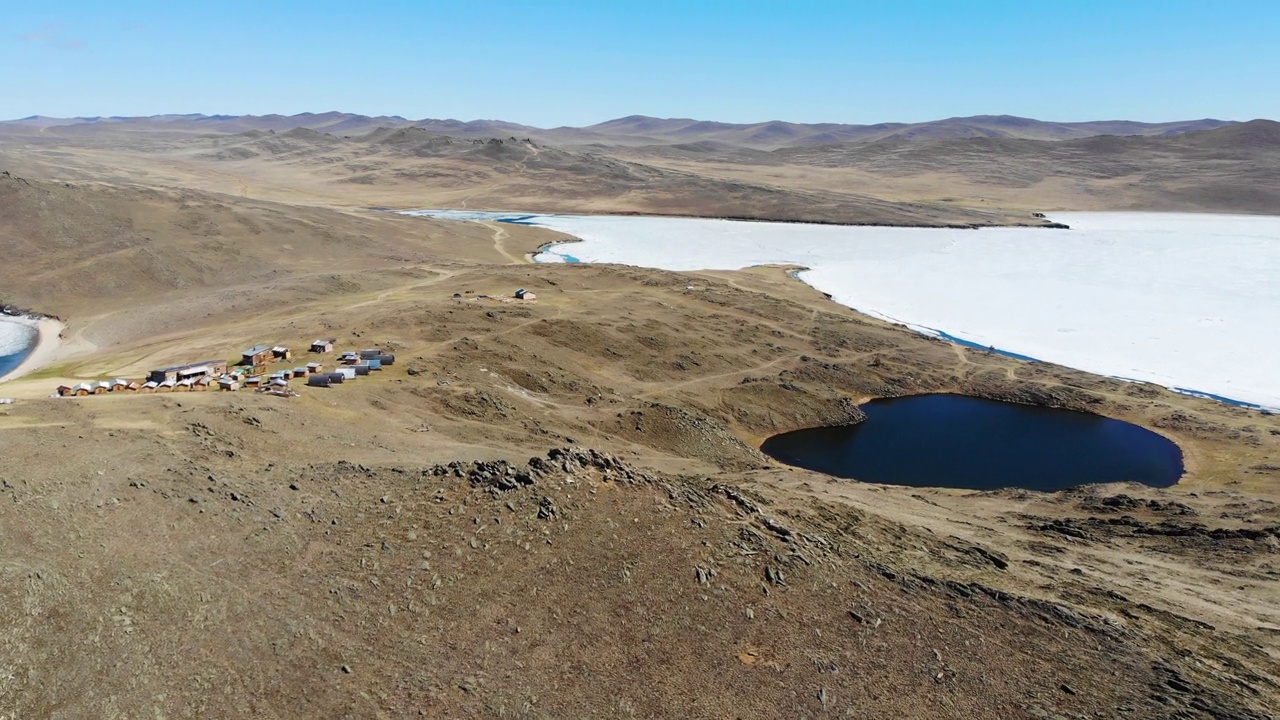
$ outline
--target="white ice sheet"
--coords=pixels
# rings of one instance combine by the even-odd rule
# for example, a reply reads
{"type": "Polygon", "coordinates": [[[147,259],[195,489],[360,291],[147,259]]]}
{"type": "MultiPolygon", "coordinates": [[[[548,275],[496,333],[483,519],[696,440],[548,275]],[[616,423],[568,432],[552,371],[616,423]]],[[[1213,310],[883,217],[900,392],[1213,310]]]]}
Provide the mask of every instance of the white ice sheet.
{"type": "Polygon", "coordinates": [[[1027,228],[968,230],[833,226],[672,218],[462,213],[457,219],[515,218],[582,238],[582,242],[552,246],[539,260],[618,263],[675,270],[732,269],[761,264],[794,264],[808,267],[798,277],[851,308],[927,331],[941,331],[961,339],[1096,373],[1206,393],[1275,409],[1280,403],[1280,217],[1141,213],[1063,213],[1052,218],[1073,226],[1068,231],[1027,228]]]}

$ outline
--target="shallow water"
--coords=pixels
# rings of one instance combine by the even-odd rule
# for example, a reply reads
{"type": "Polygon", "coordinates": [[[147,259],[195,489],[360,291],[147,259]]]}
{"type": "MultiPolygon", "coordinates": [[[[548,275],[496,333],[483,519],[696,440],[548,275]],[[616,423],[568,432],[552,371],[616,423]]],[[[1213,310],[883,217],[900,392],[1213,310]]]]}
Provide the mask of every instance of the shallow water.
{"type": "Polygon", "coordinates": [[[1052,492],[1087,483],[1131,481],[1154,487],[1167,487],[1176,483],[1183,473],[1181,452],[1170,440],[1148,430],[1122,421],[1078,412],[1021,405],[955,395],[926,395],[872,401],[862,407],[868,418],[858,425],[814,428],[785,433],[768,439],[760,449],[780,462],[840,477],[870,482],[919,487],[947,487],[980,490],[1016,488],[1052,492]]]}

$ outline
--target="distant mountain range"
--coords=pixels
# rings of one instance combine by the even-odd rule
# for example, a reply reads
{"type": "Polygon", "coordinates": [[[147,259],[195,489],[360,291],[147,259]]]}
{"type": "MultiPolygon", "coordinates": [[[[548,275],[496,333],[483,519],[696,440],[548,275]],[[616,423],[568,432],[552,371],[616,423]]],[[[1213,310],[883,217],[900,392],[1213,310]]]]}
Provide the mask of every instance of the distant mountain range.
{"type": "Polygon", "coordinates": [[[810,124],[775,121],[739,124],[687,119],[667,119],[636,115],[582,127],[540,128],[498,120],[407,119],[399,116],[371,116],[337,112],[288,115],[209,115],[197,114],[120,117],[55,118],[38,116],[0,122],[0,126],[37,128],[73,133],[106,129],[180,133],[238,133],[255,130],[281,132],[300,128],[338,135],[359,135],[381,128],[416,127],[435,133],[467,138],[514,137],[571,146],[599,144],[632,146],[713,143],[763,150],[852,142],[893,141],[931,141],[979,137],[1042,140],[1069,140],[1105,135],[1163,137],[1233,125],[1230,121],[1207,119],[1154,123],[1123,121],[1051,122],[1005,115],[986,115],[913,123],[884,123],[869,125],[825,123],[810,124]]]}
{"type": "Polygon", "coordinates": [[[1275,214],[1280,211],[1280,123],[1264,119],[1241,123],[1212,120],[1147,123],[1116,121],[1060,123],[1005,116],[979,116],[910,124],[847,125],[774,122],[742,124],[632,116],[581,128],[539,128],[498,121],[422,120],[332,112],[286,116],[165,115],[142,118],[28,118],[0,123],[0,161],[33,175],[57,179],[99,177],[144,184],[185,180],[198,188],[245,193],[254,187],[275,197],[306,196],[383,206],[534,210],[548,212],[625,212],[869,224],[974,226],[1042,222],[1030,213],[1055,210],[1152,210],[1275,214]]]}

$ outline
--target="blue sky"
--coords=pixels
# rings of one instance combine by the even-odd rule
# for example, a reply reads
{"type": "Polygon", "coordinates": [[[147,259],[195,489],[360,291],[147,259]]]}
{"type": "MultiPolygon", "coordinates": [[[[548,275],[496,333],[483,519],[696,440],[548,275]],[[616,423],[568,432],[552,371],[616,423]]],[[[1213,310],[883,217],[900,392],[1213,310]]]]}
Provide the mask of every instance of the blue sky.
{"type": "Polygon", "coordinates": [[[930,2],[916,0],[660,1],[355,1],[178,2],[75,0],[47,3],[0,2],[0,117],[151,114],[193,112],[234,114],[339,110],[410,117],[496,118],[542,126],[587,124],[632,114],[748,122],[778,119],[806,122],[917,121],[973,114],[1011,114],[1056,120],[1117,119],[1280,118],[1280,2],[1101,0],[930,2]]]}

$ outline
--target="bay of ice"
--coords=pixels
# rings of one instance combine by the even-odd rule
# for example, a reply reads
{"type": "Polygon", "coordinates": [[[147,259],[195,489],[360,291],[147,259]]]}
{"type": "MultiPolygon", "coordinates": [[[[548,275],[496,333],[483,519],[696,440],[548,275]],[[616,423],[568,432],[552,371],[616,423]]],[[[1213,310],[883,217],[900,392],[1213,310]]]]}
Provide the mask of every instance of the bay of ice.
{"type": "Polygon", "coordinates": [[[545,262],[575,261],[624,264],[673,270],[734,269],[763,264],[791,264],[806,267],[797,277],[848,307],[916,329],[1108,376],[1148,382],[1272,409],[1280,405],[1280,217],[1149,213],[1060,213],[1051,219],[1069,224],[1072,229],[996,228],[973,230],[819,225],[674,218],[413,211],[417,214],[464,220],[506,220],[545,227],[579,238],[582,242],[549,246],[534,259],[545,262]]]}
{"type": "Polygon", "coordinates": [[[0,315],[0,377],[2,377],[20,364],[30,351],[38,336],[35,322],[27,318],[23,318],[0,315]]]}

